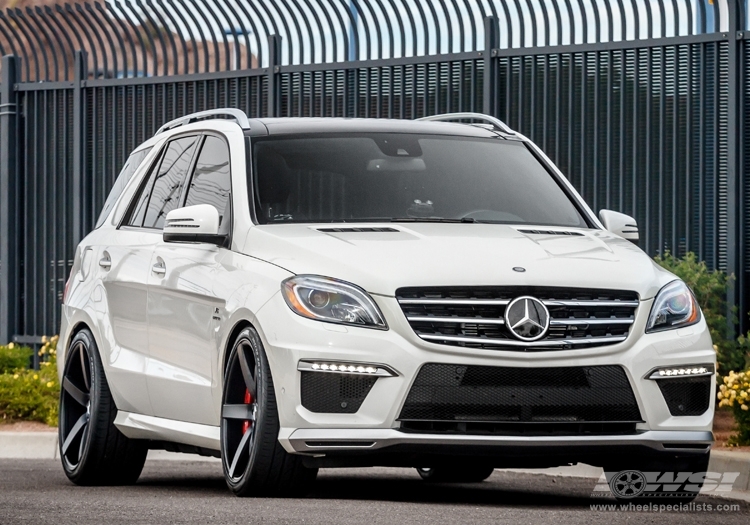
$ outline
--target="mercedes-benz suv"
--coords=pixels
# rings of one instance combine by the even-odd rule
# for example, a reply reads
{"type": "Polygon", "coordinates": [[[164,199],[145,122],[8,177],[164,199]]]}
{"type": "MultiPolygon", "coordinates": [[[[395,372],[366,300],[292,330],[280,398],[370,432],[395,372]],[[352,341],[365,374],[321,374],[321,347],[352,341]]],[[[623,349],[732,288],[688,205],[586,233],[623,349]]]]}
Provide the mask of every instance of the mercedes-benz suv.
{"type": "Polygon", "coordinates": [[[547,467],[583,462],[613,470],[706,471],[712,439],[715,355],[705,321],[690,289],[637,247],[638,230],[634,219],[610,210],[595,215],[573,187],[536,145],[492,116],[452,113],[413,121],[366,119],[304,118],[250,119],[239,110],[224,109],[190,115],[169,123],[130,155],[92,232],[79,243],[62,305],[60,453],[67,477],[79,484],[136,482],[150,448],[221,456],[227,485],[237,496],[304,493],[320,468],[379,465],[413,467],[428,481],[482,481],[497,467],[547,467]]]}

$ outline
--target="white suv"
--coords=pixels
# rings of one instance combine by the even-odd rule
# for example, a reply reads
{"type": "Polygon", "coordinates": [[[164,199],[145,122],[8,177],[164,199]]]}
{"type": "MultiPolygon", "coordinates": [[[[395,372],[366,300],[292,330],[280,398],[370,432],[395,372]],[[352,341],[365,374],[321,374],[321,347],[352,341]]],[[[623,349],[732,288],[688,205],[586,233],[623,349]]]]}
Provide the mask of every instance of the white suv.
{"type": "Polygon", "coordinates": [[[359,119],[249,119],[240,110],[222,109],[187,116],[167,124],[131,154],[92,232],[79,244],[62,306],[60,450],[65,473],[77,484],[136,482],[150,447],[222,457],[227,486],[237,495],[294,494],[307,490],[321,467],[389,465],[417,468],[424,479],[434,481],[482,481],[497,467],[547,467],[583,462],[608,468],[705,472],[711,446],[715,355],[707,327],[690,289],[636,247],[638,232],[634,219],[605,209],[597,218],[567,180],[532,142],[490,116],[454,113],[415,121],[359,119]]]}

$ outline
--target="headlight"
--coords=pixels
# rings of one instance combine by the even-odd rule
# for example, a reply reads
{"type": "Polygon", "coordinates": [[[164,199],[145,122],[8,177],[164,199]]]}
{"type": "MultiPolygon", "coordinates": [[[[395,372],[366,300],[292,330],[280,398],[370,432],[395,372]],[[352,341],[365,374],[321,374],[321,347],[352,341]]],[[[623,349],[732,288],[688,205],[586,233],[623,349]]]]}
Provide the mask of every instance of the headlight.
{"type": "Polygon", "coordinates": [[[700,319],[700,309],[692,293],[686,284],[680,280],[675,280],[662,288],[656,297],[651,310],[645,332],[654,332],[687,326],[697,323],[700,319]]]}
{"type": "Polygon", "coordinates": [[[301,316],[327,322],[352,325],[386,330],[388,327],[381,312],[371,297],[362,289],[352,284],[327,277],[308,275],[301,275],[284,280],[281,285],[282,293],[287,304],[293,311],[301,316]]]}

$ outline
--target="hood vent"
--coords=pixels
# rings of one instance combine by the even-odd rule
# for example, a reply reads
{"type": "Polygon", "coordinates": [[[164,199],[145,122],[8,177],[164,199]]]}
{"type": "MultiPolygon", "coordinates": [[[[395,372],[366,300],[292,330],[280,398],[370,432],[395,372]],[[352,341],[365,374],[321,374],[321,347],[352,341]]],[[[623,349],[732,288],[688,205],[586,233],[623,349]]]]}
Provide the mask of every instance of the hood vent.
{"type": "Polygon", "coordinates": [[[527,234],[538,235],[549,235],[572,236],[583,236],[583,234],[579,232],[569,231],[540,230],[533,229],[518,229],[517,231],[521,233],[527,234]]]}
{"type": "Polygon", "coordinates": [[[399,232],[399,230],[394,228],[388,227],[346,227],[342,228],[319,228],[318,231],[326,233],[360,233],[383,232],[399,232]]]}

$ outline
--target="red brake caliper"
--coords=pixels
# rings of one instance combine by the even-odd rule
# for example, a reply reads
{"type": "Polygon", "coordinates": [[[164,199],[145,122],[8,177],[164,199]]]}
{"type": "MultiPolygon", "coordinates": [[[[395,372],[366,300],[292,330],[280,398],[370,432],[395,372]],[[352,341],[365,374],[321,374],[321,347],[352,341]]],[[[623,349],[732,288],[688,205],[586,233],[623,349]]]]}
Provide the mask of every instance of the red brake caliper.
{"type": "MultiPolygon", "coordinates": [[[[249,405],[253,402],[252,397],[248,389],[247,388],[245,394],[244,399],[244,403],[249,405]]],[[[247,420],[243,422],[243,428],[242,426],[243,435],[249,429],[250,425],[250,420],[247,420]]]]}

